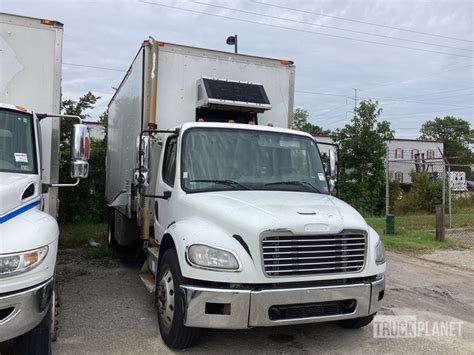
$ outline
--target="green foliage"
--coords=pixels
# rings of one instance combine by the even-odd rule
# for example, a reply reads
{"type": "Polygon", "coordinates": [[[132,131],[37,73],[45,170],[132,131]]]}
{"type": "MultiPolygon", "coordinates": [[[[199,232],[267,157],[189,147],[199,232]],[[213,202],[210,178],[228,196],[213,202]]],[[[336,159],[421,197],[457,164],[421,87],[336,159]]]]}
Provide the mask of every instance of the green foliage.
{"type": "Polygon", "coordinates": [[[333,133],[332,137],[340,146],[340,154],[339,158],[340,168],[340,195],[345,200],[360,211],[373,215],[383,213],[385,206],[385,172],[384,159],[386,152],[386,141],[393,138],[393,132],[390,128],[390,124],[386,121],[376,122],[382,111],[377,102],[367,101],[361,101],[355,115],[349,124],[333,133]]]}
{"type": "MultiPolygon", "coordinates": [[[[106,208],[104,200],[105,190],[105,172],[106,140],[91,139],[91,156],[89,162],[89,178],[81,180],[79,186],[68,188],[59,188],[59,199],[60,201],[58,218],[61,223],[94,222],[104,221],[106,217],[106,208]]],[[[70,119],[64,119],[61,123],[61,141],[60,182],[70,181],[69,173],[70,165],[70,148],[69,137],[73,125],[78,120],[70,119]]],[[[77,101],[67,100],[63,101],[63,106],[64,114],[78,115],[84,119],[88,116],[85,111],[94,107],[98,97],[89,92],[82,97],[77,101]]],[[[102,124],[107,123],[107,113],[101,115],[102,124]]]]}
{"type": "Polygon", "coordinates": [[[395,202],[394,209],[395,214],[404,214],[416,212],[422,212],[433,213],[435,209],[435,205],[442,203],[442,181],[437,179],[433,180],[426,172],[411,173],[412,185],[410,190],[405,197],[395,202]]]}
{"type": "MultiPolygon", "coordinates": [[[[474,130],[472,130],[468,121],[451,116],[446,116],[443,118],[436,117],[434,121],[428,121],[423,124],[420,130],[420,139],[429,139],[442,141],[444,146],[444,156],[446,157],[450,164],[472,164],[474,161],[474,156],[469,147],[469,143],[474,143],[474,130]]],[[[469,168],[465,167],[466,168],[456,168],[456,170],[462,170],[466,172],[468,177],[471,172],[469,168]]]]}
{"type": "Polygon", "coordinates": [[[304,110],[305,109],[296,108],[294,112],[293,121],[293,126],[297,128],[302,131],[309,133],[314,136],[315,135],[326,135],[330,134],[331,130],[323,130],[320,126],[314,125],[309,122],[310,117],[308,111],[304,110]]]}

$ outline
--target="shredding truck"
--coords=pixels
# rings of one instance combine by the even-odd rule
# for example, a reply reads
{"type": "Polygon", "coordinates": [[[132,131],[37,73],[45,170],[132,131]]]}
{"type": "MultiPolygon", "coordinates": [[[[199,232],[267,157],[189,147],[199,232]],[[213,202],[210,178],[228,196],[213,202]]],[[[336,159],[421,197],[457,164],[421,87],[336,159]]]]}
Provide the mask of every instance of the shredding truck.
{"type": "Polygon", "coordinates": [[[385,285],[385,250],[379,236],[355,209],[331,194],[337,172],[335,148],[330,151],[328,164],[323,164],[317,143],[311,135],[292,128],[295,69],[294,62],[184,46],[156,41],[151,38],[143,43],[109,105],[108,140],[106,171],[106,200],[110,210],[108,241],[111,247],[141,244],[146,258],[139,276],[155,299],[161,338],[171,348],[187,348],[199,339],[199,328],[238,329],[333,321],[349,328],[358,328],[369,324],[381,306],[385,285]]]}
{"type": "Polygon", "coordinates": [[[71,176],[76,182],[62,184],[58,183],[59,167],[59,142],[60,118],[69,116],[60,115],[61,87],[62,37],[63,25],[59,22],[0,13],[0,64],[1,70],[0,93],[0,350],[8,343],[19,353],[32,354],[46,354],[51,352],[51,340],[55,335],[55,268],[59,234],[56,220],[58,204],[57,197],[57,187],[74,185],[87,176],[89,151],[88,128],[80,123],[80,118],[74,116],[79,122],[74,127],[71,138],[71,176]]]}

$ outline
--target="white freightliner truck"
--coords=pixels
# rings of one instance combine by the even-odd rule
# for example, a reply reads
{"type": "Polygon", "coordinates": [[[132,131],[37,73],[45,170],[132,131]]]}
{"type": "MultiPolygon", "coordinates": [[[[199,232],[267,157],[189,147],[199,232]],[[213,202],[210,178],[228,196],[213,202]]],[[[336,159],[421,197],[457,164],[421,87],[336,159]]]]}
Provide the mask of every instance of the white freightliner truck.
{"type": "Polygon", "coordinates": [[[87,177],[88,165],[88,132],[85,125],[75,124],[71,141],[72,148],[71,175],[77,181],[70,184],[59,184],[59,126],[60,110],[61,90],[62,24],[58,22],[0,13],[0,66],[1,70],[0,95],[0,353],[2,346],[13,346],[16,351],[27,354],[49,353],[55,329],[54,279],[59,232],[56,220],[57,212],[57,188],[61,186],[72,186],[78,184],[79,178],[87,177]]]}
{"type": "Polygon", "coordinates": [[[126,246],[140,239],[148,256],[139,276],[155,297],[161,336],[168,347],[179,348],[190,346],[197,338],[199,328],[243,329],[253,327],[335,321],[352,328],[366,326],[380,308],[384,293],[385,256],[381,239],[357,211],[331,194],[327,175],[337,176],[333,153],[327,170],[322,163],[317,144],[309,134],[291,129],[292,123],[295,66],[290,61],[227,53],[160,42],[151,39],[144,42],[109,106],[106,199],[110,207],[109,244],[126,246]]]}

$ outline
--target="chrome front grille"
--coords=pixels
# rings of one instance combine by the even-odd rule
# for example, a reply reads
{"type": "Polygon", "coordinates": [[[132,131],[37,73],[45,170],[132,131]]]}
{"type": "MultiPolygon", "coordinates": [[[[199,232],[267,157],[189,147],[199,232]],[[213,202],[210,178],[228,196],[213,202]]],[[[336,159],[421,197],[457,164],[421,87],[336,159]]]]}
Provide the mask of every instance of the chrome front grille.
{"type": "Polygon", "coordinates": [[[340,273],[355,272],[361,271],[365,263],[366,253],[366,236],[362,234],[313,235],[298,236],[289,233],[288,235],[274,236],[269,235],[262,238],[262,252],[264,269],[267,276],[273,277],[292,276],[299,276],[340,273]]]}

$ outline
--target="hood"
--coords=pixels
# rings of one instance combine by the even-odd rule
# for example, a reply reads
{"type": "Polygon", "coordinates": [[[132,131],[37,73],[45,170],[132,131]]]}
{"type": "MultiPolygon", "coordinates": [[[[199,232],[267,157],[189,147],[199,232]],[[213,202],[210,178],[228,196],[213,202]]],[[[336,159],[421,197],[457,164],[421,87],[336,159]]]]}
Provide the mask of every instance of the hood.
{"type": "Polygon", "coordinates": [[[12,173],[8,173],[0,172],[0,217],[31,201],[38,196],[39,188],[39,176],[35,175],[12,173]],[[22,198],[24,192],[32,183],[34,186],[33,194],[23,199],[22,198]]]}
{"type": "Polygon", "coordinates": [[[266,230],[282,229],[289,230],[296,234],[315,233],[336,233],[349,229],[367,231],[367,225],[363,217],[351,206],[336,198],[328,195],[304,192],[264,191],[222,191],[218,192],[196,193],[183,196],[184,204],[189,208],[189,215],[202,218],[219,225],[230,233],[239,233],[257,235],[266,230]]]}

